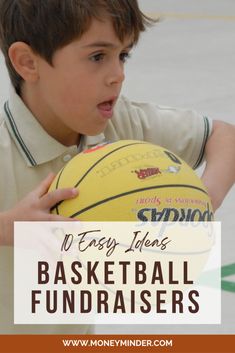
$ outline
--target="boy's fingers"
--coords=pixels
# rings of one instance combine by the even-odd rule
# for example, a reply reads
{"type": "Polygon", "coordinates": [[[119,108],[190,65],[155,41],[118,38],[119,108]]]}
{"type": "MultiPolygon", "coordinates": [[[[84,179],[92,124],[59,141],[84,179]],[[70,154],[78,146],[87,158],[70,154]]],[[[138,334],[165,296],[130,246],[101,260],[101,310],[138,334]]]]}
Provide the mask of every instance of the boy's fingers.
{"type": "Polygon", "coordinates": [[[38,186],[35,190],[36,193],[38,197],[42,197],[43,195],[47,193],[50,186],[55,177],[56,176],[52,173],[50,173],[38,186]]]}
{"type": "Polygon", "coordinates": [[[50,209],[55,205],[61,201],[68,199],[70,199],[76,197],[78,194],[78,190],[75,188],[68,188],[64,189],[58,189],[48,193],[41,198],[41,202],[42,208],[46,209],[50,209]]]}

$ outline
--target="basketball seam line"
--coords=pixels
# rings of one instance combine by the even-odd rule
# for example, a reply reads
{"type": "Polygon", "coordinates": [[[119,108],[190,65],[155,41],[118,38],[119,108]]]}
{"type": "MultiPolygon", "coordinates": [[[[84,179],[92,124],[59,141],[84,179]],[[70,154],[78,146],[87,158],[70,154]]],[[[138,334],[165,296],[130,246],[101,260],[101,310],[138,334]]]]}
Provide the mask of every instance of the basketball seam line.
{"type": "Polygon", "coordinates": [[[112,196],[103,200],[97,202],[91,205],[86,207],[68,217],[73,218],[79,215],[80,214],[85,212],[95,207],[107,202],[118,198],[124,196],[131,194],[136,193],[143,191],[154,189],[167,188],[179,187],[183,187],[188,188],[195,189],[202,192],[207,195],[207,192],[204,190],[198,187],[192,185],[182,184],[181,185],[175,184],[172,184],[168,185],[158,185],[145,188],[135,189],[127,192],[112,196]]]}
{"type": "Polygon", "coordinates": [[[104,159],[113,153],[123,148],[138,144],[146,144],[146,142],[135,142],[137,143],[132,143],[127,145],[121,146],[117,148],[116,149],[111,151],[94,163],[86,172],[82,177],[77,183],[75,186],[76,187],[78,186],[90,171],[98,164],[104,159]]]}
{"type": "MultiPolygon", "coordinates": [[[[59,214],[59,210],[58,208],[59,204],[63,201],[58,202],[56,205],[55,205],[52,207],[50,211],[53,211],[51,210],[56,209],[56,212],[58,216],[59,214]]],[[[65,165],[60,172],[56,182],[56,189],[59,189],[57,188],[58,186],[59,180],[62,173],[65,167],[65,165]]]]}
{"type": "MultiPolygon", "coordinates": [[[[122,146],[119,147],[114,150],[111,151],[94,163],[85,173],[79,181],[75,184],[74,188],[78,187],[78,186],[91,170],[104,159],[110,155],[111,154],[123,148],[138,144],[146,144],[146,142],[144,141],[142,142],[138,142],[132,143],[122,146]]],[[[58,207],[64,200],[61,201],[57,203],[57,204],[53,206],[51,210],[57,209],[56,210],[57,214],[59,214],[58,207]]],[[[62,174],[62,171],[65,169],[66,165],[61,172],[57,180],[56,186],[56,190],[57,189],[59,185],[59,181],[62,174]]]]}
{"type": "Polygon", "coordinates": [[[37,164],[35,160],[28,149],[23,140],[20,134],[18,129],[11,112],[7,101],[6,103],[5,101],[4,108],[5,112],[11,126],[13,132],[16,138],[16,139],[21,147],[27,158],[31,164],[32,166],[36,166],[37,164]]]}

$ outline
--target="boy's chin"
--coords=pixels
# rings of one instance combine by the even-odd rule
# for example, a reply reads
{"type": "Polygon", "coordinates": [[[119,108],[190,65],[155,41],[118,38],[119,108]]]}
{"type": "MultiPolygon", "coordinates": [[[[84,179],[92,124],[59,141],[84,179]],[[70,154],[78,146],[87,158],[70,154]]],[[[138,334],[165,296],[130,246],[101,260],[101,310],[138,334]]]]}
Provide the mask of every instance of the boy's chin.
{"type": "Polygon", "coordinates": [[[96,136],[103,133],[105,130],[107,126],[108,122],[104,123],[106,124],[102,124],[102,126],[91,129],[86,130],[85,134],[84,132],[83,135],[90,136],[96,136]]]}

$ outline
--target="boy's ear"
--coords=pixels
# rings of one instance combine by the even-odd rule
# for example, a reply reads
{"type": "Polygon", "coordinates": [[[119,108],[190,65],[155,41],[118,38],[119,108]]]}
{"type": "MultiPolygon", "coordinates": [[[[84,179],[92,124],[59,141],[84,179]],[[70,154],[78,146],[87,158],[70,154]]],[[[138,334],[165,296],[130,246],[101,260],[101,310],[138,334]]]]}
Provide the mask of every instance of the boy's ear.
{"type": "Polygon", "coordinates": [[[27,82],[36,82],[39,76],[38,74],[37,57],[33,51],[32,50],[30,46],[23,42],[14,42],[10,47],[8,53],[9,57],[14,68],[19,75],[27,82]]]}

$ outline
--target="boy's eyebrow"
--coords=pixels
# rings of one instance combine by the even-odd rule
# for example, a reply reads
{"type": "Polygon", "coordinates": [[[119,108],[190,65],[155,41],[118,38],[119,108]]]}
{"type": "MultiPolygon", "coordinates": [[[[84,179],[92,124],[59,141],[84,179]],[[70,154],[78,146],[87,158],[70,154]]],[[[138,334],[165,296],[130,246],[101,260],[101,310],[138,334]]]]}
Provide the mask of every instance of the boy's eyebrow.
{"type": "MultiPolygon", "coordinates": [[[[115,48],[119,47],[111,42],[100,41],[92,43],[82,46],[82,48],[94,48],[101,47],[111,48],[115,48]]],[[[125,46],[125,49],[131,49],[133,46],[133,42],[130,43],[125,46]]]]}

